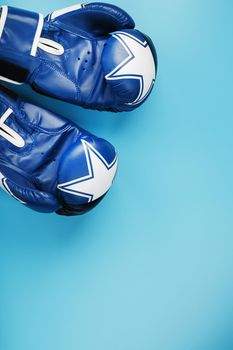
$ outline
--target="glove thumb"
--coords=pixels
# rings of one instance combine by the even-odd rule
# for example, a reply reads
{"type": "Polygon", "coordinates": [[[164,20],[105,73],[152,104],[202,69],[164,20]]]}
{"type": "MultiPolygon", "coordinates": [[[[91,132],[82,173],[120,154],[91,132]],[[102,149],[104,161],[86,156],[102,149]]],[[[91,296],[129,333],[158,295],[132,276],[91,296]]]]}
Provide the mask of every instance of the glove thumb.
{"type": "Polygon", "coordinates": [[[47,192],[45,192],[32,188],[22,186],[18,184],[7,178],[1,177],[1,187],[7,192],[14,198],[23,204],[32,209],[39,212],[47,213],[51,213],[57,210],[61,206],[58,202],[55,196],[47,192]]]}
{"type": "Polygon", "coordinates": [[[102,36],[114,31],[130,28],[134,28],[135,24],[133,20],[125,11],[118,7],[110,4],[98,2],[94,3],[84,4],[80,4],[72,6],[52,12],[47,18],[48,21],[63,25],[70,28],[74,32],[77,30],[92,34],[96,36],[102,36]]]}

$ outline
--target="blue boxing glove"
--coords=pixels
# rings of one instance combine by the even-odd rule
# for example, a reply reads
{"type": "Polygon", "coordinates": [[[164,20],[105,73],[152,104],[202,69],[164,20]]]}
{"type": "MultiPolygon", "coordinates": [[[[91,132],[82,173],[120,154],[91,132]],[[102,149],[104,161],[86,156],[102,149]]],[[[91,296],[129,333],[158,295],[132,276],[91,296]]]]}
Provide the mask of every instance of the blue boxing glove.
{"type": "Polygon", "coordinates": [[[157,68],[157,60],[155,48],[150,38],[144,34],[134,29],[134,21],[126,12],[116,6],[105,3],[97,2],[72,6],[52,13],[44,19],[41,14],[6,6],[1,6],[0,19],[0,80],[6,81],[18,84],[27,83],[40,93],[91,109],[117,111],[129,111],[141,105],[146,99],[152,90],[155,80],[157,68]]]}
{"type": "Polygon", "coordinates": [[[4,87],[0,86],[0,186],[13,197],[26,206],[37,211],[46,213],[55,212],[62,215],[77,215],[85,213],[97,205],[109,190],[116,173],[118,160],[113,146],[105,140],[98,138],[79,128],[71,122],[53,113],[23,101],[4,87]]]}

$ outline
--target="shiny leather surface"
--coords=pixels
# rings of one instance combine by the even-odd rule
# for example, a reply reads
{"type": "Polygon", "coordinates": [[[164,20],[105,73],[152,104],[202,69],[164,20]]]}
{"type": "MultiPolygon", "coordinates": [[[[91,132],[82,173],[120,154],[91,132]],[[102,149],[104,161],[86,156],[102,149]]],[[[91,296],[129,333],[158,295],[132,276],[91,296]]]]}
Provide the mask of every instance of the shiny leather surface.
{"type": "Polygon", "coordinates": [[[12,130],[21,136],[25,143],[24,147],[18,147],[7,140],[4,136],[0,135],[0,174],[4,179],[2,186],[5,184],[15,197],[19,200],[26,203],[27,206],[35,210],[43,212],[52,212],[60,209],[64,206],[80,206],[84,204],[87,206],[89,202],[88,198],[81,195],[75,195],[61,191],[57,187],[59,183],[66,182],[82,178],[88,175],[88,167],[86,154],[82,142],[85,140],[97,152],[99,152],[107,163],[111,163],[116,157],[114,148],[107,141],[98,138],[79,128],[74,124],[59,116],[53,113],[23,101],[6,89],[0,86],[0,131],[2,130],[1,121],[1,117],[10,107],[13,112],[7,119],[4,124],[12,130]]]}
{"type": "MultiPolygon", "coordinates": [[[[38,47],[36,58],[26,54],[32,41],[31,33],[34,33],[35,25],[34,20],[37,14],[19,10],[18,17],[23,28],[31,27],[31,30],[22,30],[20,34],[17,30],[18,25],[15,13],[17,9],[8,7],[8,17],[14,17],[10,20],[7,19],[0,45],[0,58],[29,70],[26,82],[32,85],[34,89],[41,93],[92,109],[120,111],[129,111],[141,105],[146,99],[134,105],[130,104],[140,92],[141,87],[138,80],[133,77],[138,75],[137,69],[122,76],[121,80],[115,80],[115,84],[106,80],[105,76],[127,58],[127,50],[120,46],[118,41],[108,33],[119,31],[124,32],[130,29],[136,41],[142,38],[142,34],[134,29],[134,21],[125,11],[115,6],[102,3],[91,3],[80,9],[66,13],[53,19],[48,15],[45,20],[41,37],[51,40],[63,46],[65,54],[59,55],[54,55],[38,47]],[[106,50],[110,44],[112,50],[106,50]]],[[[142,52],[142,56],[137,58],[142,65],[146,65],[146,58],[142,52]]],[[[151,79],[155,79],[157,63],[156,55],[154,55],[155,72],[151,79]]],[[[155,52],[152,42],[150,41],[151,51],[155,52]]]]}

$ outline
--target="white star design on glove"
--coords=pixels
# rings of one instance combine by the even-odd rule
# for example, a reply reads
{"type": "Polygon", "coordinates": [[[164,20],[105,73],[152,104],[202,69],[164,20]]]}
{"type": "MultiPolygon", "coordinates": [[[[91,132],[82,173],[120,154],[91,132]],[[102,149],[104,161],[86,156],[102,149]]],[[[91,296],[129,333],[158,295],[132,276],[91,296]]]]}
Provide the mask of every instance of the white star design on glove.
{"type": "Polygon", "coordinates": [[[155,75],[156,75],[154,58],[150,48],[146,40],[143,42],[129,33],[119,32],[111,35],[118,40],[128,53],[128,57],[116,67],[109,73],[104,77],[108,80],[131,79],[136,79],[140,81],[140,88],[139,93],[136,99],[132,102],[128,103],[130,105],[141,103],[148,95],[152,89],[155,81],[155,75]]]}
{"type": "Polygon", "coordinates": [[[118,162],[117,155],[114,159],[110,165],[104,158],[91,144],[84,140],[82,140],[83,147],[85,152],[88,170],[88,175],[59,185],[57,186],[60,190],[74,195],[83,197],[88,199],[88,202],[94,201],[104,195],[108,191],[111,186],[115,176],[117,169],[118,162]]]}

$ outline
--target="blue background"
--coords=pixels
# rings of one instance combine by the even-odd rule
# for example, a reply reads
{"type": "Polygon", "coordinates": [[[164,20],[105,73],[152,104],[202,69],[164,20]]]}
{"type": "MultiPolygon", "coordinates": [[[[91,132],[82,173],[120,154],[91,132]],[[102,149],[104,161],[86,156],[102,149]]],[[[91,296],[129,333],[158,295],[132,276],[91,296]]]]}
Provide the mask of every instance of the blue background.
{"type": "MultiPolygon", "coordinates": [[[[116,0],[115,4],[121,6],[135,18],[138,28],[149,34],[156,44],[159,60],[159,70],[156,88],[147,102],[139,109],[131,113],[114,114],[89,111],[37,95],[28,87],[13,88],[23,96],[40,105],[61,113],[92,132],[109,140],[116,146],[120,156],[120,167],[117,179],[109,195],[94,211],[83,217],[69,218],[39,214],[26,209],[1,191],[0,200],[0,350],[180,350],[224,350],[233,349],[233,188],[232,136],[233,120],[233,44],[233,2],[229,0],[162,0],[139,2],[132,0],[116,0]]],[[[4,3],[46,13],[60,7],[71,5],[70,1],[41,1],[11,0],[4,3]]]]}

